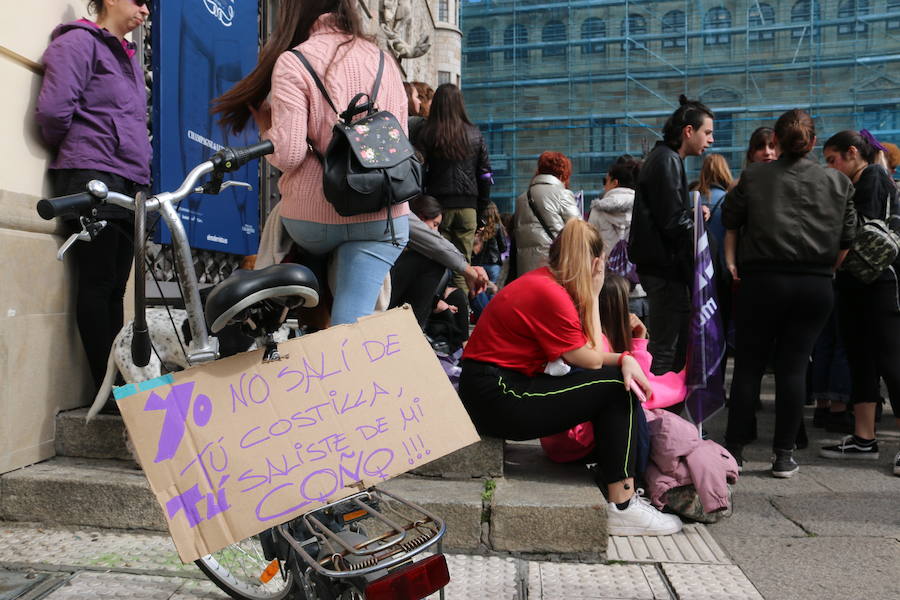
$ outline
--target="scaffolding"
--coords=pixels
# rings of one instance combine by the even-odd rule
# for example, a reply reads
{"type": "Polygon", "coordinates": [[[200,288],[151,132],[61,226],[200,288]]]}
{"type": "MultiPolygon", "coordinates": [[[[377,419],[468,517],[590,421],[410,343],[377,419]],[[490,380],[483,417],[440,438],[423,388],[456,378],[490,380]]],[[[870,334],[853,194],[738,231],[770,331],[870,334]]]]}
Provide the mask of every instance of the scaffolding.
{"type": "MultiPolygon", "coordinates": [[[[821,141],[842,128],[867,128],[883,141],[900,140],[900,0],[795,0],[762,2],[758,0],[462,0],[463,59],[462,84],[470,117],[483,129],[496,175],[493,196],[501,210],[508,212],[534,172],[536,157],[545,150],[564,151],[575,163],[571,189],[584,191],[587,201],[601,193],[603,175],[611,162],[621,154],[643,155],[659,138],[663,122],[676,106],[679,93],[704,101],[716,114],[713,152],[724,154],[736,176],[742,167],[749,134],[758,126],[771,126],[782,111],[799,106],[814,116],[821,141]]],[[[689,176],[697,174],[699,159],[687,162],[689,176]]]]}

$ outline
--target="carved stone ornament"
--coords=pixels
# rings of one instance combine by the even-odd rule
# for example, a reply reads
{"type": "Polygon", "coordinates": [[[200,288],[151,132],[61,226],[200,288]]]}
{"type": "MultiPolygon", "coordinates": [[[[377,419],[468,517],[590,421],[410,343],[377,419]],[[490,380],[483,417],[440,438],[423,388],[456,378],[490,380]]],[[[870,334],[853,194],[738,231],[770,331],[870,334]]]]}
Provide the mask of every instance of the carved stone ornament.
{"type": "Polygon", "coordinates": [[[413,0],[381,0],[380,13],[380,25],[386,36],[386,43],[387,47],[397,59],[408,59],[417,58],[428,52],[431,46],[429,34],[421,34],[413,46],[414,33],[413,28],[413,15],[414,11],[413,0]]]}

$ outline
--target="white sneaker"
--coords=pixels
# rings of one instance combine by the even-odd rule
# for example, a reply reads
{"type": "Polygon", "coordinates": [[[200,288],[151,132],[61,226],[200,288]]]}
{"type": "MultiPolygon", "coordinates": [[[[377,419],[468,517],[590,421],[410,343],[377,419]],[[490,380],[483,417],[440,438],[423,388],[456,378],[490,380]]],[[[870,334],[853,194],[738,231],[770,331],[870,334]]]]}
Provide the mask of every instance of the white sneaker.
{"type": "Polygon", "coordinates": [[[893,468],[893,474],[897,476],[900,476],[900,452],[899,452],[895,455],[894,459],[893,468]]]}
{"type": "Polygon", "coordinates": [[[618,509],[615,503],[609,502],[608,507],[608,530],[610,535],[627,536],[636,536],[643,535],[650,536],[674,534],[682,530],[682,522],[676,515],[666,514],[661,512],[651,505],[650,501],[642,496],[643,490],[639,488],[629,501],[629,505],[623,510],[618,509]]]}

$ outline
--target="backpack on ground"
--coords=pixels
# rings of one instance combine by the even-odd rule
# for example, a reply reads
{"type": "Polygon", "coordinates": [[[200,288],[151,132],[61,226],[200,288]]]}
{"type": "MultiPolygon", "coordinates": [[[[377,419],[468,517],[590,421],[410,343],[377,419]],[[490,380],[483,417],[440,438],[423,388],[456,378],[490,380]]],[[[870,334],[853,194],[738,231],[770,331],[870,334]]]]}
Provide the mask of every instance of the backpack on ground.
{"type": "Polygon", "coordinates": [[[380,52],[378,71],[371,93],[358,93],[351,100],[346,110],[341,113],[337,110],[322,81],[304,55],[298,49],[291,50],[309,72],[322,95],[340,120],[333,126],[332,139],[324,153],[319,152],[308,137],[307,142],[310,149],[323,165],[323,185],[325,197],[341,217],[377,212],[387,207],[387,222],[396,245],[390,207],[414,199],[422,193],[423,172],[421,164],[415,157],[414,149],[395,116],[390,112],[377,110],[376,101],[384,68],[384,51],[380,52]],[[354,120],[360,113],[365,116],[354,120]]]}

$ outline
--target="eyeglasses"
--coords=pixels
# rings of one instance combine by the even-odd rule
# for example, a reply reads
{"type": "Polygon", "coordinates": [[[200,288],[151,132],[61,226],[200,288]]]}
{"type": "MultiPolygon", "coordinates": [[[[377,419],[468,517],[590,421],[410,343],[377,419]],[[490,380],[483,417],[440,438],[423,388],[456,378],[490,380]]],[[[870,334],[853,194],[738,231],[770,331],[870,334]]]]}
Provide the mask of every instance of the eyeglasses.
{"type": "Polygon", "coordinates": [[[132,0],[136,6],[141,7],[142,7],[146,6],[149,2],[149,0],[132,0]]]}

